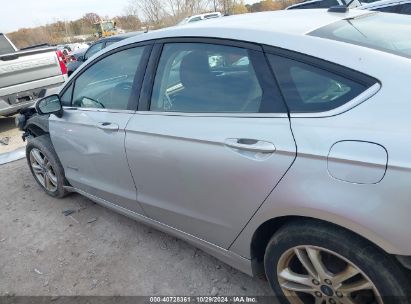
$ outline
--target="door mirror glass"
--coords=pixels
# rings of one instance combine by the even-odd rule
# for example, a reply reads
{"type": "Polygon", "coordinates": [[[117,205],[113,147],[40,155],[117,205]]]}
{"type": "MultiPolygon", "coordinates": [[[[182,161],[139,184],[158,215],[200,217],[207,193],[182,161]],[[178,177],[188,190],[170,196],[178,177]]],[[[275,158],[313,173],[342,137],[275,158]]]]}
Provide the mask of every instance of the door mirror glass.
{"type": "Polygon", "coordinates": [[[57,116],[61,117],[62,111],[62,107],[59,95],[51,95],[42,99],[37,102],[36,107],[37,112],[41,115],[54,114],[57,116]]]}

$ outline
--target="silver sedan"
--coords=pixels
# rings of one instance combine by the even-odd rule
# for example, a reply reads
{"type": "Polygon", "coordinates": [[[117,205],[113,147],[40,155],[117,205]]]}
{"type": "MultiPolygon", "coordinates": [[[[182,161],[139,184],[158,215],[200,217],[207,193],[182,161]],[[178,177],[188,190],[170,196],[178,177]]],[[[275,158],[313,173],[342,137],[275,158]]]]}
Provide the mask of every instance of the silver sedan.
{"type": "Polygon", "coordinates": [[[222,18],[146,33],[113,45],[96,54],[74,73],[59,94],[46,97],[36,104],[37,113],[30,112],[19,119],[28,139],[27,160],[35,179],[48,194],[60,198],[71,192],[77,192],[109,208],[184,239],[248,274],[266,278],[283,303],[359,303],[407,303],[411,286],[407,275],[411,266],[410,202],[411,168],[411,101],[407,90],[411,73],[411,17],[356,10],[333,12],[322,10],[297,10],[252,14],[222,18]]]}

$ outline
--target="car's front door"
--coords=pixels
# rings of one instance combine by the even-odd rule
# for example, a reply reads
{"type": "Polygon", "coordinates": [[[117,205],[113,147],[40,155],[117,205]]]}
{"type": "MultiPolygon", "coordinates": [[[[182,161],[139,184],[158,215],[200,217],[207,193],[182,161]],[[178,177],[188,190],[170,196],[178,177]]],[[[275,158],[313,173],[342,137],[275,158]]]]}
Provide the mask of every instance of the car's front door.
{"type": "Polygon", "coordinates": [[[136,46],[114,51],[92,62],[79,73],[62,95],[61,99],[65,106],[62,118],[58,118],[53,115],[50,119],[50,132],[52,141],[64,168],[66,177],[72,186],[87,193],[119,205],[136,212],[142,213],[142,209],[136,201],[136,190],[127,161],[124,144],[126,125],[135,112],[137,105],[138,95],[151,46],[136,46]]]}
{"type": "Polygon", "coordinates": [[[130,166],[138,191],[137,198],[149,217],[224,248],[228,247],[280,180],[292,163],[296,154],[296,148],[290,128],[290,124],[284,104],[264,56],[257,45],[235,44],[213,40],[202,43],[183,39],[177,43],[165,43],[159,61],[151,94],[142,94],[139,110],[126,127],[126,150],[130,166]]]}

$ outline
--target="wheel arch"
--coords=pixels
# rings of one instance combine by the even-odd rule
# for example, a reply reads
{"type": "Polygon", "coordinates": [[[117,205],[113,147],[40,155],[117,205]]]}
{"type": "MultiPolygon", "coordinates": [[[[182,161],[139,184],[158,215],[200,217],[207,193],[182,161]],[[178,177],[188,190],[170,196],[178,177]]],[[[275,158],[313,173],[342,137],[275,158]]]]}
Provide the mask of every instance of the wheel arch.
{"type": "Polygon", "coordinates": [[[47,130],[43,127],[33,123],[27,125],[26,130],[30,132],[30,134],[36,137],[44,135],[49,134],[48,130],[47,130]]]}
{"type": "Polygon", "coordinates": [[[29,133],[29,135],[33,136],[34,137],[38,137],[44,135],[49,134],[49,122],[48,120],[49,116],[33,115],[32,117],[28,118],[28,119],[25,124],[23,130],[29,133]]]}
{"type": "Polygon", "coordinates": [[[321,225],[337,227],[357,236],[361,238],[365,241],[377,247],[386,253],[392,254],[380,245],[382,244],[366,237],[357,231],[329,221],[322,219],[312,217],[295,215],[288,215],[286,216],[281,216],[269,219],[259,225],[257,229],[254,232],[251,238],[250,251],[253,276],[265,279],[264,262],[264,256],[266,248],[272,236],[281,228],[288,224],[300,221],[303,223],[312,222],[321,225]]]}

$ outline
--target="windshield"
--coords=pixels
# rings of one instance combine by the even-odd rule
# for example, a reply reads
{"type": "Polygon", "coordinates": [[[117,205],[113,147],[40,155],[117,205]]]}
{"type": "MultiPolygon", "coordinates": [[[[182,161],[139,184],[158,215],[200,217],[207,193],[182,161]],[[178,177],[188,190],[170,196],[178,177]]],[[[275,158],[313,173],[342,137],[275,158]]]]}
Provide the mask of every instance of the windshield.
{"type": "Polygon", "coordinates": [[[113,30],[114,27],[113,22],[104,22],[103,24],[102,22],[102,27],[103,31],[109,31],[113,30]]]}
{"type": "Polygon", "coordinates": [[[411,59],[411,16],[396,14],[375,13],[375,14],[363,16],[351,19],[342,20],[313,31],[309,35],[350,43],[406,57],[411,59]]]}

